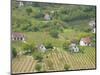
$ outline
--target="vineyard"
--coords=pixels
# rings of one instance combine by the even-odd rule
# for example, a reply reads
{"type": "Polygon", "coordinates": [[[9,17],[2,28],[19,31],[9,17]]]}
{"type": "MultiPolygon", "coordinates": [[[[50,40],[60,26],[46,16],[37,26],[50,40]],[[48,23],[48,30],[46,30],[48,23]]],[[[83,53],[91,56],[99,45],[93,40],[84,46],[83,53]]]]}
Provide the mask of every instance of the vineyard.
{"type": "MultiPolygon", "coordinates": [[[[40,72],[41,72],[46,71],[60,71],[64,70],[64,65],[67,64],[70,66],[69,70],[84,69],[91,69],[95,68],[95,49],[89,47],[85,49],[83,54],[81,53],[75,53],[77,54],[70,53],[60,49],[60,48],[53,51],[49,51],[46,53],[45,54],[42,63],[41,61],[42,68],[40,72]]],[[[35,65],[38,63],[37,60],[36,60],[31,56],[26,55],[28,56],[26,56],[24,55],[19,58],[14,58],[12,62],[12,72],[15,73],[27,73],[34,72],[38,72],[40,71],[38,71],[35,69],[35,65]]]]}

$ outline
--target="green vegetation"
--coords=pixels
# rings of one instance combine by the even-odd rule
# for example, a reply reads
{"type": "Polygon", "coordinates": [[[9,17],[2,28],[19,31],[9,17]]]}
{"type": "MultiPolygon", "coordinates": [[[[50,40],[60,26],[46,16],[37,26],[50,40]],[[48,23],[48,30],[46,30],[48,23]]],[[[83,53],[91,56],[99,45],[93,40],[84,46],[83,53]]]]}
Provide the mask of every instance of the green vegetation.
{"type": "Polygon", "coordinates": [[[26,54],[29,53],[33,54],[31,53],[35,51],[35,46],[34,42],[29,42],[31,43],[24,43],[22,46],[22,50],[26,51],[26,54]]]}
{"type": "Polygon", "coordinates": [[[65,64],[64,67],[65,70],[69,70],[70,66],[67,64],[65,64]]]}
{"type": "Polygon", "coordinates": [[[63,43],[63,49],[67,51],[69,51],[69,46],[71,43],[69,40],[63,43]]]}
{"type": "Polygon", "coordinates": [[[58,31],[54,30],[50,32],[50,35],[55,38],[58,38],[58,33],[59,35],[58,31]]]}
{"type": "Polygon", "coordinates": [[[88,25],[90,21],[95,19],[96,14],[95,13],[96,8],[95,6],[77,5],[66,5],[43,3],[39,3],[31,2],[33,3],[23,2],[23,6],[20,6],[19,8],[19,3],[15,3],[17,2],[14,0],[12,2],[12,32],[21,32],[25,37],[25,41],[19,41],[21,40],[13,41],[12,39],[12,52],[14,59],[13,57],[12,64],[13,72],[15,73],[22,72],[20,73],[27,72],[31,72],[50,71],[72,70],[79,69],[84,69],[95,68],[95,50],[96,38],[95,34],[91,32],[92,28],[88,25]],[[92,38],[92,46],[87,46],[81,47],[79,43],[81,38],[88,37],[88,36],[92,38]],[[67,52],[69,51],[69,45],[73,42],[74,42],[78,45],[80,52],[76,53],[67,52]],[[46,49],[45,53],[40,50],[38,46],[40,45],[43,44],[46,49]],[[49,14],[49,15],[51,19],[49,20],[45,20],[44,18],[45,14],[49,14]],[[16,57],[18,52],[26,53],[24,55],[23,53],[20,57],[19,55],[20,60],[16,57]],[[20,67],[20,69],[17,68],[20,67]]]}
{"type": "Polygon", "coordinates": [[[36,64],[35,68],[37,71],[41,71],[41,64],[36,64]]]}
{"type": "Polygon", "coordinates": [[[96,15],[95,14],[95,6],[74,5],[60,5],[58,4],[54,5],[56,4],[42,3],[34,3],[34,2],[28,5],[27,6],[27,2],[25,3],[24,1],[24,6],[20,7],[17,7],[20,5],[16,4],[15,0],[11,1],[13,2],[13,6],[12,7],[14,8],[12,13],[12,20],[13,18],[12,26],[12,31],[28,32],[39,31],[50,31],[51,29],[53,30],[57,29],[59,31],[63,31],[63,29],[69,28],[77,30],[86,31],[84,32],[89,32],[91,28],[89,28],[88,23],[88,21],[92,18],[94,19],[96,15]],[[49,13],[52,17],[52,20],[48,21],[50,22],[44,20],[44,17],[45,13],[49,13]]]}
{"type": "Polygon", "coordinates": [[[16,57],[17,55],[17,53],[16,48],[12,47],[11,50],[12,48],[12,57],[16,57]]]}
{"type": "Polygon", "coordinates": [[[38,60],[38,62],[42,62],[43,58],[43,53],[39,52],[40,51],[35,51],[33,54],[33,58],[36,60],[38,60]]]}
{"type": "Polygon", "coordinates": [[[44,44],[47,50],[48,49],[53,49],[53,47],[52,43],[48,42],[44,43],[44,44]]]}
{"type": "Polygon", "coordinates": [[[29,16],[32,12],[32,8],[27,8],[26,11],[28,14],[29,16]]]}

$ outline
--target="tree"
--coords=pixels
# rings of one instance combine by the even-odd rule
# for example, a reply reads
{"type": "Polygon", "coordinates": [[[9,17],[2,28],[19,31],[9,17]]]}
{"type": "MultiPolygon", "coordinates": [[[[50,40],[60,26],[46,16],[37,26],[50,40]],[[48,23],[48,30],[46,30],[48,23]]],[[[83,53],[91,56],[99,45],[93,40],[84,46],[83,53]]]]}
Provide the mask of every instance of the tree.
{"type": "Polygon", "coordinates": [[[59,38],[58,37],[59,32],[56,30],[52,30],[51,32],[50,30],[50,35],[55,38],[59,38]]]}
{"type": "Polygon", "coordinates": [[[33,54],[33,58],[36,60],[38,60],[38,62],[42,62],[43,58],[43,54],[41,52],[37,51],[36,50],[33,54]]]}
{"type": "Polygon", "coordinates": [[[17,55],[17,53],[16,48],[12,47],[11,50],[12,48],[12,57],[16,57],[17,55]]]}
{"type": "Polygon", "coordinates": [[[64,67],[65,70],[69,70],[70,66],[67,64],[65,64],[64,67]]]}
{"type": "Polygon", "coordinates": [[[69,50],[69,46],[71,42],[69,40],[63,43],[63,49],[65,50],[69,50]]]}
{"type": "Polygon", "coordinates": [[[52,49],[53,47],[52,43],[48,42],[46,42],[45,45],[46,49],[52,49]]]}
{"type": "Polygon", "coordinates": [[[22,45],[22,49],[27,53],[24,54],[30,53],[28,54],[32,54],[32,53],[35,49],[35,45],[33,41],[29,43],[25,43],[22,45]]]}
{"type": "Polygon", "coordinates": [[[40,28],[37,26],[36,25],[33,29],[35,32],[40,31],[40,28]]]}
{"type": "Polygon", "coordinates": [[[40,65],[39,63],[35,65],[35,69],[38,71],[41,71],[42,65],[41,67],[41,63],[40,65]]]}
{"type": "Polygon", "coordinates": [[[32,8],[27,8],[26,11],[29,16],[31,12],[32,14],[32,8]]]}

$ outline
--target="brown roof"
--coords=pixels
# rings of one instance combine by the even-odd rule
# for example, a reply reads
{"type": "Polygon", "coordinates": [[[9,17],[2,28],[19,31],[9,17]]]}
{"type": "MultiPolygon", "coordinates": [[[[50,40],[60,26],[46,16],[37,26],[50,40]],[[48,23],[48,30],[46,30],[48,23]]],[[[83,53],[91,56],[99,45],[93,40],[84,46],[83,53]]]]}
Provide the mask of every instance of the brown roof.
{"type": "Polygon", "coordinates": [[[24,34],[23,34],[19,32],[12,32],[12,37],[24,37],[24,34]]]}
{"type": "Polygon", "coordinates": [[[90,44],[91,42],[91,38],[90,37],[87,37],[83,38],[80,40],[87,44],[90,44]]]}

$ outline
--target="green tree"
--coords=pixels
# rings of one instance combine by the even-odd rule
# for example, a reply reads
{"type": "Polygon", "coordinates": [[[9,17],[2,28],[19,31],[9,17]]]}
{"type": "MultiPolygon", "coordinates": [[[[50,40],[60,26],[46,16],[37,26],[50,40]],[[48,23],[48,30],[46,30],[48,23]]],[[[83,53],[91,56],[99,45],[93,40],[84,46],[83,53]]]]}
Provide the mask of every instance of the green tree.
{"type": "Polygon", "coordinates": [[[38,60],[38,62],[42,62],[43,58],[43,54],[41,52],[37,51],[36,50],[33,54],[33,58],[36,60],[38,60]]]}
{"type": "Polygon", "coordinates": [[[52,43],[48,42],[46,42],[45,45],[46,49],[52,49],[53,47],[52,43]]]}
{"type": "Polygon", "coordinates": [[[59,38],[58,37],[59,32],[56,30],[52,30],[51,32],[50,30],[50,35],[55,38],[59,38]]]}
{"type": "Polygon", "coordinates": [[[12,57],[16,57],[17,55],[17,53],[16,48],[12,47],[11,50],[12,48],[12,57]]]}
{"type": "Polygon", "coordinates": [[[32,12],[32,7],[31,9],[30,7],[26,9],[27,14],[30,15],[32,12]]]}
{"type": "Polygon", "coordinates": [[[65,64],[64,67],[65,70],[69,70],[70,66],[71,65],[65,64]]]}
{"type": "Polygon", "coordinates": [[[33,53],[35,49],[35,45],[33,41],[29,43],[24,43],[22,46],[22,50],[26,51],[26,55],[27,53],[32,54],[32,51],[33,53]]]}
{"type": "Polygon", "coordinates": [[[39,63],[35,65],[35,69],[38,71],[41,71],[42,65],[41,67],[41,63],[40,65],[39,63]]]}
{"type": "Polygon", "coordinates": [[[63,49],[68,51],[69,50],[69,46],[71,42],[69,40],[63,43],[63,49]]]}

